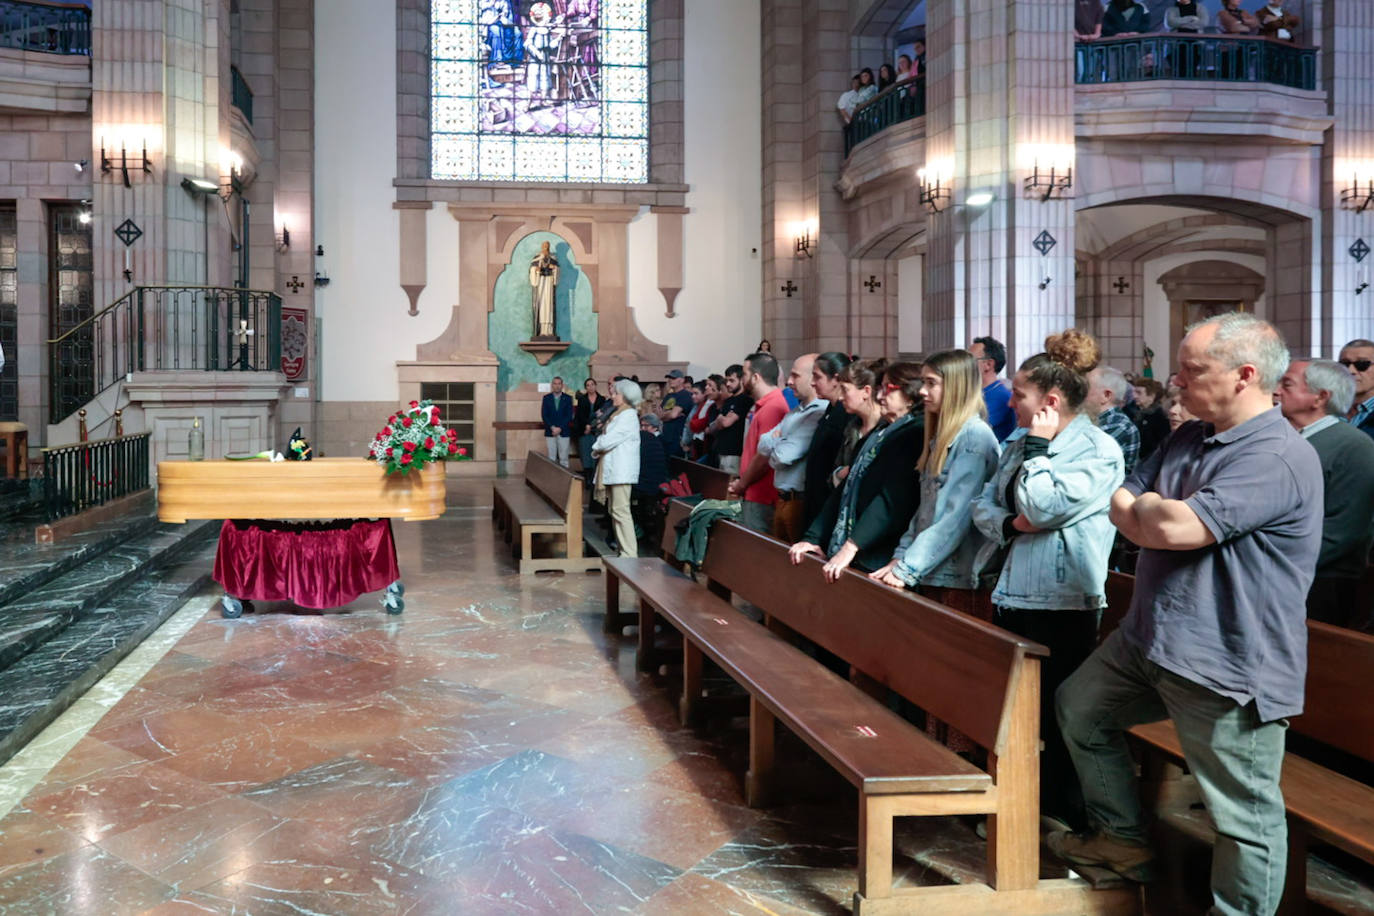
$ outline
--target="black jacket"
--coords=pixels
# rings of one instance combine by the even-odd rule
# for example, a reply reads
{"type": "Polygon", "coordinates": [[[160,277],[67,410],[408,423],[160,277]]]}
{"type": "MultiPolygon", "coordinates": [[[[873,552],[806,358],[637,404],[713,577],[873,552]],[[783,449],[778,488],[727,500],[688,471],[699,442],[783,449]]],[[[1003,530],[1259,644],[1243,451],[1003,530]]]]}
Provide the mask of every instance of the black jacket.
{"type": "Polygon", "coordinates": [[[589,426],[597,408],[606,402],[607,398],[598,394],[594,402],[584,391],[577,394],[572,424],[570,430],[571,434],[574,438],[589,434],[589,426]]]}
{"type": "Polygon", "coordinates": [[[1150,408],[1138,411],[1135,420],[1140,433],[1140,445],[1137,464],[1142,463],[1169,437],[1171,431],[1166,413],[1160,405],[1155,405],[1150,408]]]}
{"type": "MultiPolygon", "coordinates": [[[[920,498],[919,477],[916,467],[924,443],[923,416],[892,433],[883,443],[858,485],[857,515],[849,535],[859,549],[852,566],[869,573],[887,564],[916,512],[920,498]]],[[[831,493],[820,513],[807,529],[804,540],[827,548],[840,512],[843,486],[831,493]]]]}
{"type": "Polygon", "coordinates": [[[807,455],[804,488],[804,524],[809,527],[822,510],[831,491],[829,479],[836,466],[836,459],[844,439],[845,428],[851,418],[838,399],[829,404],[818,424],[807,455]]]}
{"type": "Polygon", "coordinates": [[[667,454],[661,437],[640,429],[640,468],[638,481],[634,486],[635,491],[658,495],[660,491],[660,485],[668,480],[669,476],[667,454]]]}

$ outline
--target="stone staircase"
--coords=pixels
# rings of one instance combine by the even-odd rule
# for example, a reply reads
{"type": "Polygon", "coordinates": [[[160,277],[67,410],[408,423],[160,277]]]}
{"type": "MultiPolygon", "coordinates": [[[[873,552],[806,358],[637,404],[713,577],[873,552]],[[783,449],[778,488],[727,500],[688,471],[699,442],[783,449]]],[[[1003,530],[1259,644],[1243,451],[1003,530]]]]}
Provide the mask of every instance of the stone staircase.
{"type": "Polygon", "coordinates": [[[54,544],[34,544],[33,528],[43,520],[35,499],[9,501],[0,493],[0,764],[10,757],[107,672],[208,581],[213,562],[217,523],[161,524],[152,515],[114,519],[54,544]]]}

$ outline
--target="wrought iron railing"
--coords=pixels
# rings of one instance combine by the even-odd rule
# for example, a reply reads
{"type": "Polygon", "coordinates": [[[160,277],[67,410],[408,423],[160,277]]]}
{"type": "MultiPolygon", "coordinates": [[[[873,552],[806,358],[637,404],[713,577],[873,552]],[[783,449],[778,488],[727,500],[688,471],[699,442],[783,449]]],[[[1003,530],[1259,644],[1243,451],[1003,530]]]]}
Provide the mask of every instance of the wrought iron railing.
{"type": "Polygon", "coordinates": [[[149,446],[150,432],[43,449],[44,486],[44,505],[48,521],[53,521],[146,489],[150,486],[149,446]]]}
{"type": "Polygon", "coordinates": [[[79,4],[34,3],[16,0],[0,0],[0,47],[61,54],[90,56],[91,51],[90,7],[79,4]]]}
{"type": "Polygon", "coordinates": [[[279,371],[281,363],[281,298],[272,292],[219,287],[151,286],[136,288],[58,338],[47,340],[50,365],[50,422],[59,423],[88,400],[131,372],[204,370],[279,371]]]}
{"type": "Polygon", "coordinates": [[[924,116],[926,112],[926,82],[923,77],[890,86],[854,112],[850,122],[845,127],[845,152],[846,158],[855,146],[894,124],[924,116]]]}
{"type": "Polygon", "coordinates": [[[240,110],[249,125],[253,124],[253,92],[237,67],[231,67],[232,104],[240,110]]]}
{"type": "Polygon", "coordinates": [[[1157,80],[1185,80],[1272,84],[1296,89],[1313,90],[1317,88],[1317,49],[1301,47],[1271,39],[1251,36],[1213,35],[1151,34],[1076,42],[1076,82],[1084,85],[1157,80]]]}

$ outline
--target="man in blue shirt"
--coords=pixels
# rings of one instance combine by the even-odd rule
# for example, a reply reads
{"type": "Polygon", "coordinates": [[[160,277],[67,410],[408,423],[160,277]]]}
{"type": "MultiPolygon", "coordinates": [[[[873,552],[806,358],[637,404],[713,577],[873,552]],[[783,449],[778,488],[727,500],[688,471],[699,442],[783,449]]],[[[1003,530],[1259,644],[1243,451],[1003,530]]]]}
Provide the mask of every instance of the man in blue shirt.
{"type": "Polygon", "coordinates": [[[1283,892],[1288,850],[1285,808],[1279,783],[1288,717],[1302,713],[1306,670],[1306,599],[1321,545],[1323,506],[1322,470],[1317,454],[1273,405],[1273,393],[1288,365],[1288,352],[1275,328],[1248,313],[1228,313],[1193,326],[1179,347],[1177,382],[1183,407],[1200,419],[1184,424],[1140,466],[1112,497],[1111,519],[1123,534],[1141,547],[1132,605],[1121,625],[1057,691],[1057,715],[1084,792],[1092,834],[1055,833],[1046,840],[1058,857],[1072,864],[1103,865],[1133,880],[1149,880],[1154,867],[1125,733],[1132,725],[1172,718],[1188,769],[1194,774],[1217,833],[1211,874],[1214,915],[1273,914],[1283,892]]]}
{"type": "Polygon", "coordinates": [[[572,398],[564,392],[564,385],[561,377],[556,377],[552,380],[550,393],[544,396],[541,406],[541,420],[544,426],[547,456],[564,467],[569,467],[569,448],[574,409],[572,398]]]}
{"type": "Polygon", "coordinates": [[[982,379],[982,391],[988,415],[988,422],[999,442],[1003,442],[1017,427],[1017,418],[1009,403],[1011,393],[1010,384],[998,377],[1006,364],[1006,350],[1001,342],[990,336],[977,337],[968,349],[977,360],[982,379]]]}
{"type": "Polygon", "coordinates": [[[1355,382],[1355,392],[1352,406],[1347,416],[1350,423],[1374,438],[1374,343],[1366,339],[1355,339],[1346,344],[1340,352],[1339,362],[1350,372],[1355,382]]]}

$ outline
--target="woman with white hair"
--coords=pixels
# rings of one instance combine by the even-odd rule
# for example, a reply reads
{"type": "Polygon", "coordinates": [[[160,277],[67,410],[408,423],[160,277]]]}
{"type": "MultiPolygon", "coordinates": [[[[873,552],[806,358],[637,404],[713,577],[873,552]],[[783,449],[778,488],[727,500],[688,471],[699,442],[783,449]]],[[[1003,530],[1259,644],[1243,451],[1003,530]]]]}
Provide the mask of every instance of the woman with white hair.
{"type": "Polygon", "coordinates": [[[637,557],[637,542],[630,507],[631,488],[638,482],[640,467],[640,446],[639,423],[636,409],[643,399],[641,387],[630,379],[621,379],[611,387],[610,396],[614,411],[606,423],[605,430],[592,445],[593,456],[600,459],[596,479],[597,488],[606,487],[609,491],[608,505],[621,557],[637,557]]]}

